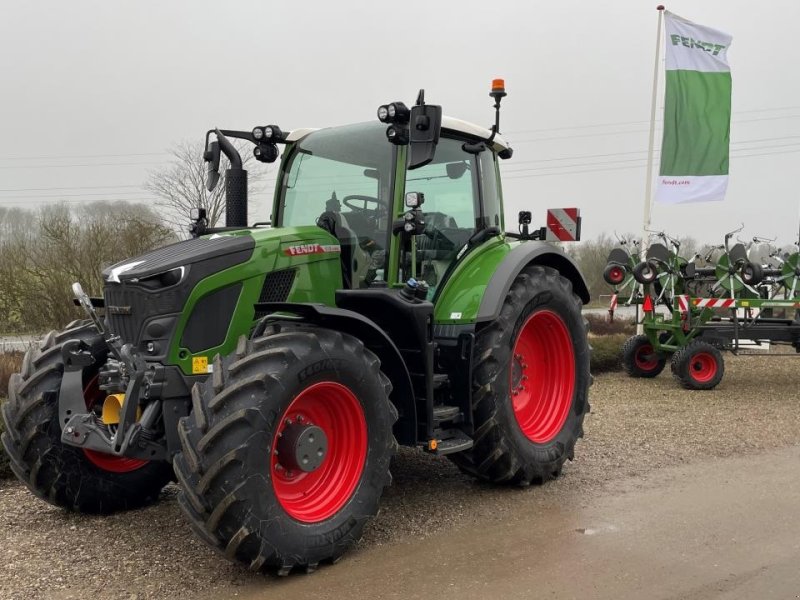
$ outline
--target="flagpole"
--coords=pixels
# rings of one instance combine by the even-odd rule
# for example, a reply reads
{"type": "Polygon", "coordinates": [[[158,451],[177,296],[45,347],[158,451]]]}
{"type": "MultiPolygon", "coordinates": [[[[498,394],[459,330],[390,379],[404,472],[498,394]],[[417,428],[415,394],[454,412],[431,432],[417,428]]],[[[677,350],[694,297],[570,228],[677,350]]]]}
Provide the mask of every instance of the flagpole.
{"type": "Polygon", "coordinates": [[[647,229],[649,229],[651,218],[652,190],[652,179],[654,156],[655,129],[660,55],[663,11],[665,7],[662,5],[657,5],[658,16],[657,35],[656,42],[651,107],[647,163],[642,239],[641,250],[644,256],[647,248],[647,229]]]}
{"type": "MultiPolygon", "coordinates": [[[[648,246],[648,230],[650,226],[651,216],[652,179],[654,156],[655,123],[656,117],[658,82],[660,55],[662,24],[664,5],[657,5],[658,16],[652,91],[648,149],[644,201],[644,208],[641,245],[640,244],[641,260],[645,260],[648,246]]],[[[643,331],[643,323],[637,323],[637,334],[641,335],[643,331]]]]}

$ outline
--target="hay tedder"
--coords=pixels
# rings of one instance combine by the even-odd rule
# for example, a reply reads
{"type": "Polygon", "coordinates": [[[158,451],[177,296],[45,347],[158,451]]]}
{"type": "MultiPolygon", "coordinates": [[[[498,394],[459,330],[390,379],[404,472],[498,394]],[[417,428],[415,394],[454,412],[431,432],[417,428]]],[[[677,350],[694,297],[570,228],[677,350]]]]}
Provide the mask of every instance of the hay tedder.
{"type": "Polygon", "coordinates": [[[723,350],[736,354],[745,349],[769,351],[771,345],[788,345],[800,354],[800,247],[797,243],[788,251],[779,251],[771,246],[772,240],[756,237],[749,241],[738,240],[731,242],[741,228],[725,234],[724,243],[688,259],[681,257],[681,242],[663,232],[654,232],[644,260],[638,260],[635,243],[624,240],[610,253],[604,273],[604,280],[615,288],[610,311],[612,315],[620,294],[627,295],[624,305],[635,306],[642,333],[629,338],[623,346],[623,366],[631,377],[655,377],[663,370],[669,357],[673,374],[684,387],[690,389],[713,389],[721,380],[724,373],[723,350]]]}

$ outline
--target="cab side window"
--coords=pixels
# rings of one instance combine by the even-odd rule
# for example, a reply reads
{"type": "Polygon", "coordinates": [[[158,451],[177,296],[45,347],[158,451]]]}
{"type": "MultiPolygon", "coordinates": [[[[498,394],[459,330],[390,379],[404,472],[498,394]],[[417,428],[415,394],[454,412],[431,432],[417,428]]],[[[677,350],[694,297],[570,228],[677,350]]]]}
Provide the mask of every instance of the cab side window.
{"type": "MultiPolygon", "coordinates": [[[[485,226],[479,219],[477,184],[478,180],[478,156],[464,152],[462,148],[463,141],[441,138],[438,144],[434,161],[426,166],[407,172],[405,192],[422,192],[426,198],[422,209],[426,226],[425,233],[416,237],[417,276],[428,284],[433,292],[447,269],[454,260],[459,250],[477,229],[485,226]]],[[[488,151],[480,154],[492,155],[488,151]]]]}

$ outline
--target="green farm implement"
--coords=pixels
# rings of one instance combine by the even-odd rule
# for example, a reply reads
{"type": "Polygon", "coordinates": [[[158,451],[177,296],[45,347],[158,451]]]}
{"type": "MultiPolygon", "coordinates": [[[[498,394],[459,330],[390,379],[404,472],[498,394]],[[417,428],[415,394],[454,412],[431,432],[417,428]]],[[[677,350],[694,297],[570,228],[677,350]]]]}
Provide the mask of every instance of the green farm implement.
{"type": "MultiPolygon", "coordinates": [[[[638,286],[628,283],[630,287],[640,287],[641,293],[632,292],[627,304],[637,306],[637,322],[641,325],[642,333],[629,338],[623,346],[623,366],[631,377],[655,377],[663,370],[669,358],[674,377],[687,389],[711,389],[721,381],[724,373],[723,350],[736,354],[743,350],[769,351],[772,345],[790,345],[797,354],[800,350],[800,255],[797,248],[787,253],[762,251],[768,240],[755,238],[746,245],[742,242],[731,245],[731,239],[740,229],[726,234],[724,245],[712,247],[704,257],[698,255],[689,260],[680,256],[680,242],[662,232],[655,234],[659,241],[650,245],[644,260],[627,269],[638,286]]],[[[620,266],[625,251],[618,248],[611,252],[606,271],[620,266]]],[[[617,276],[621,286],[627,282],[617,276]]]]}

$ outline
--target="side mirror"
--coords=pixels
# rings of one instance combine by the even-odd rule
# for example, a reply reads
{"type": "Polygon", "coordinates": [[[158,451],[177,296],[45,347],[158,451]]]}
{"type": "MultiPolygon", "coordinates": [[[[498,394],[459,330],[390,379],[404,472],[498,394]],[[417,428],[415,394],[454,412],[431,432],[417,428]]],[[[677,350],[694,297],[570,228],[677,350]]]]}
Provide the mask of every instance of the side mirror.
{"type": "Polygon", "coordinates": [[[408,169],[415,169],[428,164],[433,160],[440,135],[442,118],[442,107],[438,105],[418,104],[411,108],[409,122],[409,135],[410,153],[408,169]]]}
{"type": "Polygon", "coordinates": [[[458,161],[460,162],[447,163],[445,166],[447,175],[449,179],[459,179],[464,175],[468,168],[468,164],[464,161],[458,161]]]}
{"type": "Polygon", "coordinates": [[[220,146],[218,141],[215,141],[210,144],[208,149],[204,154],[204,159],[208,164],[207,181],[206,186],[208,191],[210,192],[214,190],[220,178],[219,170],[220,160],[220,146]]]}

